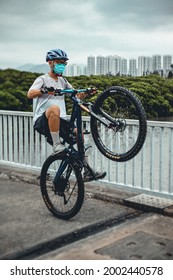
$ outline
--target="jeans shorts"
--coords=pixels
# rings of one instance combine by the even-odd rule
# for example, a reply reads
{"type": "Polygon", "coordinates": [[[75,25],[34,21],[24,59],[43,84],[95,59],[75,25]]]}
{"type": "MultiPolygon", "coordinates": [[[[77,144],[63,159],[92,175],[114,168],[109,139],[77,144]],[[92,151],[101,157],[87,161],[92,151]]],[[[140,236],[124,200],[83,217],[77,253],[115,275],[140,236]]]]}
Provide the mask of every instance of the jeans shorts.
{"type": "MultiPolygon", "coordinates": [[[[53,145],[53,143],[49,128],[48,124],[48,120],[44,112],[36,121],[34,125],[34,129],[41,134],[44,135],[47,141],[50,145],[53,145]]],[[[64,139],[64,141],[70,144],[72,143],[74,144],[76,143],[76,139],[74,131],[72,134],[69,127],[70,123],[68,120],[61,118],[60,119],[60,137],[64,139]]],[[[73,129],[73,131],[76,127],[74,124],[73,129]]]]}

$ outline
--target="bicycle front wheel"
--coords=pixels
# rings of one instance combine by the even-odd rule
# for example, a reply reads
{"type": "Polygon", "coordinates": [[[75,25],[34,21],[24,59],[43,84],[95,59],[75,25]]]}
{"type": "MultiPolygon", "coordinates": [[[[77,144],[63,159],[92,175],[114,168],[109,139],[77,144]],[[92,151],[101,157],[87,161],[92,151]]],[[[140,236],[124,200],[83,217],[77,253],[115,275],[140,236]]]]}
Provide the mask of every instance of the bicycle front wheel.
{"type": "Polygon", "coordinates": [[[45,203],[50,212],[55,216],[59,218],[67,220],[75,216],[80,210],[82,206],[84,198],[84,185],[81,173],[78,169],[77,165],[71,160],[67,159],[65,155],[50,155],[44,163],[41,171],[40,182],[42,196],[45,203]]]}
{"type": "Polygon", "coordinates": [[[91,130],[94,142],[102,154],[113,161],[122,162],[129,160],[136,156],[141,149],[145,141],[147,131],[147,127],[146,116],[144,109],[139,99],[130,91],[124,88],[120,87],[112,87],[103,92],[97,99],[93,107],[93,112],[100,118],[98,119],[91,115],[91,130]]]}

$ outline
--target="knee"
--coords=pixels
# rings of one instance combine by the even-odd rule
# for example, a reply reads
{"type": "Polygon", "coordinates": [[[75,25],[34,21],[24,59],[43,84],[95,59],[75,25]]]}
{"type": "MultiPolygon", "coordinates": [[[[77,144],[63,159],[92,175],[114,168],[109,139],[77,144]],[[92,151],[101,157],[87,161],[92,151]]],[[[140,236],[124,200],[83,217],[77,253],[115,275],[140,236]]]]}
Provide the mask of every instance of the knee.
{"type": "Polygon", "coordinates": [[[60,108],[58,106],[54,105],[53,105],[49,107],[46,112],[46,116],[47,118],[52,117],[59,117],[60,115],[60,108]]]}

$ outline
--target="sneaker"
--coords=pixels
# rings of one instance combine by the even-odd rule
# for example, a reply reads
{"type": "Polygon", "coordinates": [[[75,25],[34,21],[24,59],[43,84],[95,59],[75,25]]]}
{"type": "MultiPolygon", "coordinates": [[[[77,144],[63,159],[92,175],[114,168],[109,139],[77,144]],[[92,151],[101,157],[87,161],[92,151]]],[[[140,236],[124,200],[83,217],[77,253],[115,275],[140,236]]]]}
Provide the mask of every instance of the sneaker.
{"type": "Polygon", "coordinates": [[[60,143],[56,143],[53,147],[53,154],[57,154],[63,152],[65,150],[65,146],[60,143]]]}
{"type": "Polygon", "coordinates": [[[90,182],[90,181],[102,179],[106,176],[106,172],[94,172],[93,170],[93,176],[89,170],[88,170],[84,172],[83,177],[83,181],[86,182],[90,182]]]}

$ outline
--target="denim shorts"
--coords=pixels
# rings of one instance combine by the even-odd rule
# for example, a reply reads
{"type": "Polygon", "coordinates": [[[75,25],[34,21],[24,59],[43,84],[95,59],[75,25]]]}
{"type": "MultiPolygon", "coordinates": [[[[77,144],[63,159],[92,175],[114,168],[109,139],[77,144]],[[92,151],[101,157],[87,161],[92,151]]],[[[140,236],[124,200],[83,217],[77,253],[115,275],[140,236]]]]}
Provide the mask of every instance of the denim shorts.
{"type": "MultiPolygon", "coordinates": [[[[34,129],[41,134],[44,135],[47,141],[50,145],[53,145],[53,143],[49,128],[48,124],[48,120],[44,112],[36,121],[34,125],[34,129]]],[[[72,140],[72,138],[75,143],[74,138],[75,137],[71,137],[71,134],[69,126],[70,124],[69,120],[63,119],[64,118],[60,118],[60,137],[64,139],[65,141],[66,142],[70,144],[72,140]]],[[[76,127],[74,124],[73,129],[73,131],[76,127]]],[[[73,136],[75,135],[73,132],[73,136]]]]}

